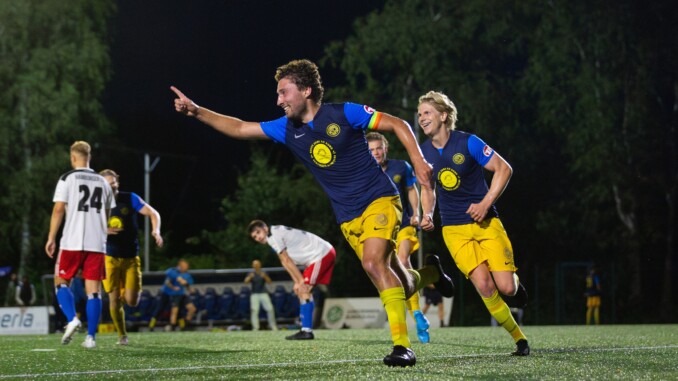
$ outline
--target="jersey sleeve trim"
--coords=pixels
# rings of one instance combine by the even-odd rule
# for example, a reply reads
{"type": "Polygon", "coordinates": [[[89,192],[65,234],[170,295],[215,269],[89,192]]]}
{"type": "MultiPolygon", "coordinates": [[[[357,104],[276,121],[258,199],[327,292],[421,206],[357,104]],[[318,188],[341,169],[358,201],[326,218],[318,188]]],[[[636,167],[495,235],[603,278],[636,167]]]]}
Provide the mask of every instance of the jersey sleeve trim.
{"type": "Polygon", "coordinates": [[[146,204],[143,199],[139,198],[141,197],[136,194],[137,193],[131,192],[130,196],[132,205],[135,211],[139,212],[146,204]]]}
{"type": "Polygon", "coordinates": [[[475,135],[470,135],[467,142],[467,147],[469,151],[472,156],[480,165],[484,167],[490,160],[494,154],[494,150],[481,139],[475,135]]]}
{"type": "Polygon", "coordinates": [[[264,133],[272,140],[277,143],[285,144],[285,139],[286,127],[288,119],[285,115],[283,117],[270,121],[260,123],[260,126],[264,133]]]}

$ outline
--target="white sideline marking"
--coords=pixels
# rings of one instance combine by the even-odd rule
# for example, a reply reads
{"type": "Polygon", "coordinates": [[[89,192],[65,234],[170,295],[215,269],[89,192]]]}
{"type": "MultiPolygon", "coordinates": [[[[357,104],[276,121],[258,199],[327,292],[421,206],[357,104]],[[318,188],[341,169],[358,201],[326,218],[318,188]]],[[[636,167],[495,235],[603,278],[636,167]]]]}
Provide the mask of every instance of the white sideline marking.
{"type": "MultiPolygon", "coordinates": [[[[153,368],[87,371],[47,373],[18,374],[10,375],[0,375],[0,379],[9,378],[28,378],[91,375],[132,373],[185,371],[211,369],[241,369],[265,367],[279,367],[330,364],[360,363],[367,362],[377,362],[381,363],[381,358],[376,359],[361,359],[341,360],[298,362],[292,362],[261,364],[224,365],[208,366],[195,366],[164,368],[153,368]]],[[[567,348],[537,351],[532,354],[543,353],[548,354],[574,352],[582,353],[589,352],[637,351],[642,350],[673,349],[678,349],[678,345],[631,347],[594,348],[584,349],[567,348]]],[[[502,353],[454,355],[427,356],[423,359],[430,358],[441,359],[439,358],[459,359],[473,357],[486,357],[507,356],[507,352],[500,352],[502,353]]]]}

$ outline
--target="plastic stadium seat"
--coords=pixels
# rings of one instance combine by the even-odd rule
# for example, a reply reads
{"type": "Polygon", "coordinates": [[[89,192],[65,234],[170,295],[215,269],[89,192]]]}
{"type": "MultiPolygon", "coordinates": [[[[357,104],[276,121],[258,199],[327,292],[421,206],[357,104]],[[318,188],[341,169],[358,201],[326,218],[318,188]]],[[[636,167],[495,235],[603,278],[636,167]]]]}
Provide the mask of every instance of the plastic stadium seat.
{"type": "Polygon", "coordinates": [[[272,302],[275,311],[276,317],[284,317],[285,307],[289,296],[283,285],[278,285],[275,289],[272,296],[272,302]]]}
{"type": "Polygon", "coordinates": [[[219,299],[218,314],[220,319],[228,320],[232,320],[235,318],[235,314],[237,299],[237,297],[231,287],[225,287],[222,294],[219,299]]]}
{"type": "Polygon", "coordinates": [[[218,304],[219,302],[219,298],[216,291],[213,287],[208,287],[205,291],[205,295],[203,296],[204,308],[206,312],[206,316],[208,320],[219,320],[219,308],[218,304]]]}
{"type": "Polygon", "coordinates": [[[251,289],[248,287],[242,287],[238,299],[236,315],[236,318],[245,320],[249,320],[250,316],[250,301],[251,289]]]}

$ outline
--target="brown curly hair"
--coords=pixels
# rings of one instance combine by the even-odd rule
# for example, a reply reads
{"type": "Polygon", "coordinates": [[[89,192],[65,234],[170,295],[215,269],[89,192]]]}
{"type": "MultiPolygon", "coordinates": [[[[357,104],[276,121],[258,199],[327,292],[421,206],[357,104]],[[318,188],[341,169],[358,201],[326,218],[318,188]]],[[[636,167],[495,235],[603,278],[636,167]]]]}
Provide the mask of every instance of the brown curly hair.
{"type": "Polygon", "coordinates": [[[276,69],[275,80],[279,81],[284,78],[286,78],[297,85],[297,87],[301,90],[308,88],[312,90],[310,97],[313,101],[319,104],[322,102],[324,91],[317,65],[308,59],[292,60],[286,64],[281,66],[276,69]]]}

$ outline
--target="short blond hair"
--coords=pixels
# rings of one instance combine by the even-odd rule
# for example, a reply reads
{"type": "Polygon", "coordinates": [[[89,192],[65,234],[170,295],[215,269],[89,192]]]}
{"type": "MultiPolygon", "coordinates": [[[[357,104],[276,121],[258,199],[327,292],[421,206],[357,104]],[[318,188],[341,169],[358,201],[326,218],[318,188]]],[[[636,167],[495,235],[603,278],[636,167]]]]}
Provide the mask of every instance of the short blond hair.
{"type": "Polygon", "coordinates": [[[118,182],[120,177],[114,170],[110,169],[105,169],[101,171],[98,173],[102,176],[109,176],[114,177],[118,182]]]}
{"type": "Polygon", "coordinates": [[[376,132],[370,132],[365,135],[365,136],[368,143],[372,141],[382,141],[384,148],[388,148],[388,141],[384,135],[380,133],[376,132]]]}
{"type": "Polygon", "coordinates": [[[457,109],[453,102],[443,93],[434,91],[430,91],[419,98],[419,106],[423,103],[428,103],[434,107],[438,112],[448,114],[444,124],[448,130],[455,130],[458,117],[457,109]]]}
{"type": "Polygon", "coordinates": [[[84,158],[89,158],[91,155],[91,147],[88,142],[82,141],[76,141],[71,145],[70,150],[71,153],[75,153],[84,158]]]}

